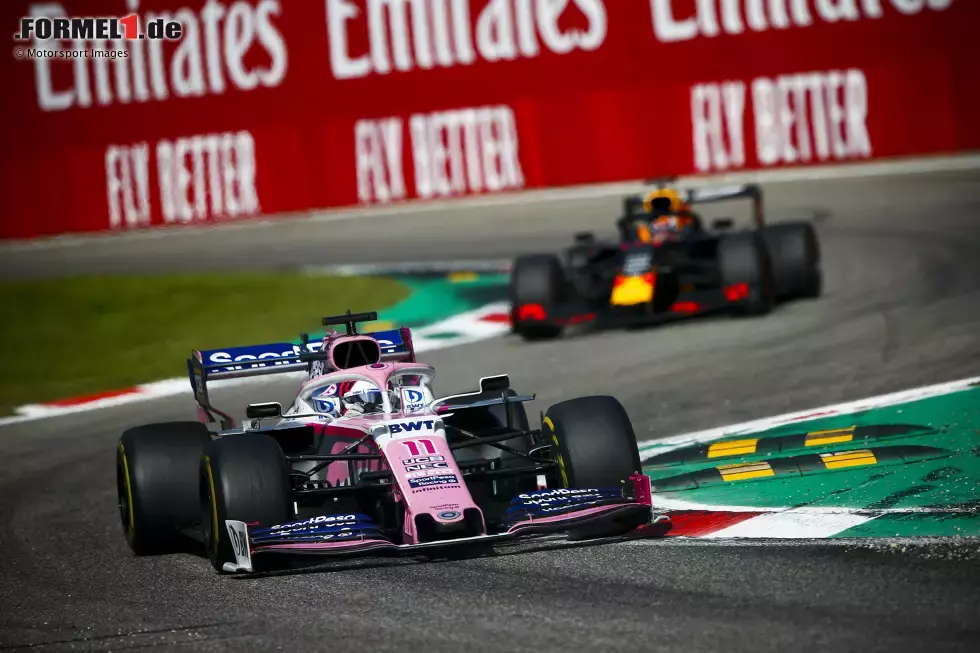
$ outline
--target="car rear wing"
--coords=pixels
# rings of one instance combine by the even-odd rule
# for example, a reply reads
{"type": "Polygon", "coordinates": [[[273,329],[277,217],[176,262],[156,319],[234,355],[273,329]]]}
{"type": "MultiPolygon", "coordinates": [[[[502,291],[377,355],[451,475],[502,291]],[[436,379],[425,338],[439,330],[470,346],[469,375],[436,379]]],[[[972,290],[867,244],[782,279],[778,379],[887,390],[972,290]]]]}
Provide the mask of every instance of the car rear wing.
{"type": "MultiPolygon", "coordinates": [[[[765,225],[763,206],[763,190],[756,184],[744,184],[731,186],[708,188],[688,189],[681,194],[685,201],[692,205],[743,199],[749,199],[752,203],[753,220],[759,229],[765,225]]],[[[635,195],[624,198],[624,214],[629,217],[645,215],[644,204],[644,195],[635,195]]],[[[675,180],[650,180],[649,183],[664,187],[675,180]]]]}
{"type": "MultiPolygon", "coordinates": [[[[213,423],[216,415],[221,416],[223,428],[233,428],[234,419],[211,405],[208,394],[208,382],[273,374],[310,371],[313,362],[327,360],[323,340],[309,341],[304,338],[302,344],[286,343],[275,343],[218,349],[194,351],[187,361],[190,383],[195,399],[203,411],[206,422],[213,423]]],[[[403,327],[399,329],[363,334],[376,340],[381,348],[381,360],[392,362],[415,362],[415,355],[410,328],[403,327]]]]}

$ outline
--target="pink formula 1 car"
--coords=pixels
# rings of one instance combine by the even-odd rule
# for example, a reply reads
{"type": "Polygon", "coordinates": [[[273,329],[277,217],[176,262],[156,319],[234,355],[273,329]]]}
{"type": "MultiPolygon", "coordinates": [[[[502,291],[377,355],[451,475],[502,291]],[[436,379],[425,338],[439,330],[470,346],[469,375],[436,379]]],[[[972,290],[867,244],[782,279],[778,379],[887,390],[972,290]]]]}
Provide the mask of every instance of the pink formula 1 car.
{"type": "Polygon", "coordinates": [[[481,378],[479,390],[436,399],[432,394],[433,368],[416,362],[409,328],[359,336],[356,323],[377,319],[375,314],[348,315],[323,319],[325,325],[346,325],[346,333],[328,332],[321,342],[286,343],[195,352],[187,365],[202,421],[144,425],[124,432],[117,447],[117,476],[120,513],[128,544],[136,554],[168,552],[187,534],[200,534],[213,567],[220,572],[252,572],[292,565],[298,554],[322,556],[435,552],[526,536],[562,532],[575,539],[661,533],[670,525],[652,515],[649,478],[642,474],[634,432],[627,414],[616,399],[606,396],[583,397],[553,405],[543,417],[541,429],[530,429],[523,403],[534,398],[511,391],[507,375],[481,378]],[[208,381],[274,373],[306,371],[307,377],[293,403],[285,411],[279,403],[250,404],[242,426],[210,404],[208,381]]]}

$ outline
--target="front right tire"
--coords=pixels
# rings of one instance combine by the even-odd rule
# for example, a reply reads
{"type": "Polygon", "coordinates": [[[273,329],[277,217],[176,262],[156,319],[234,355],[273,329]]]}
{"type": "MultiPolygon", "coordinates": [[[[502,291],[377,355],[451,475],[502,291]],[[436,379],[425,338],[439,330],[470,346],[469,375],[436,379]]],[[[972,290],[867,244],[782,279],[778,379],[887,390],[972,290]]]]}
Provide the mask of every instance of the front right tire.
{"type": "Polygon", "coordinates": [[[126,430],[117,442],[116,461],[117,491],[120,518],[129,548],[137,555],[150,555],[180,551],[180,530],[195,526],[200,512],[198,493],[197,472],[202,454],[212,439],[205,425],[197,422],[173,422],[146,425],[126,430]]]}

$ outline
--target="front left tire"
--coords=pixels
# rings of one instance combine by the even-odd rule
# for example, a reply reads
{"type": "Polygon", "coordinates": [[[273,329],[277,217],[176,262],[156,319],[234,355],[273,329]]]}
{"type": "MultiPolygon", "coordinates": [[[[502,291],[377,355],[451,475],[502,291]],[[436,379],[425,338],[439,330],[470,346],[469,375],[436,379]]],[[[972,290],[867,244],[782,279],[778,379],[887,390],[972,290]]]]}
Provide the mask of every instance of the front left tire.
{"type": "Polygon", "coordinates": [[[292,506],[288,464],[278,443],[270,436],[259,433],[245,433],[223,437],[211,442],[200,461],[199,483],[202,537],[209,560],[218,572],[224,573],[224,564],[237,561],[225,520],[235,520],[262,527],[268,527],[292,521],[292,506]]]}

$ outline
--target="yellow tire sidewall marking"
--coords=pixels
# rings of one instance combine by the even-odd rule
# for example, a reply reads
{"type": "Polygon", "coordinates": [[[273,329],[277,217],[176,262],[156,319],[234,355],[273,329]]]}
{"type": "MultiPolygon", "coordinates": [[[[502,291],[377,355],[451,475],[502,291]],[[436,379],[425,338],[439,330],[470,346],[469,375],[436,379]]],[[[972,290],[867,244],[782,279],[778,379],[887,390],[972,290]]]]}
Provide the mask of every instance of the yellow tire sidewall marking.
{"type": "Polygon", "coordinates": [[[548,428],[551,434],[551,438],[556,449],[555,453],[559,467],[563,485],[567,489],[569,486],[568,479],[564,461],[560,453],[559,444],[555,427],[550,417],[545,416],[543,422],[548,428]]]}
{"type": "Polygon", "coordinates": [[[209,457],[205,455],[204,459],[210,490],[210,498],[212,518],[212,536],[214,548],[216,552],[220,536],[218,526],[218,516],[214,480],[209,457]]]}
{"type": "Polygon", "coordinates": [[[128,463],[128,459],[122,442],[118,442],[118,449],[122,457],[128,503],[128,532],[131,536],[135,534],[135,520],[131,481],[128,463]]]}

